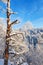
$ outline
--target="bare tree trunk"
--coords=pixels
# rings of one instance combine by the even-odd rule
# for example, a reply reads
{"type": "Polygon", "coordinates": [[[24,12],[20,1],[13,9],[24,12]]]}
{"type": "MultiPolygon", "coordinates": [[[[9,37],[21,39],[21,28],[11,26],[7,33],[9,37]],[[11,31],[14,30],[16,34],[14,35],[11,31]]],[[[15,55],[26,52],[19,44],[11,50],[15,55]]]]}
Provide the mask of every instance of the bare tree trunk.
{"type": "Polygon", "coordinates": [[[19,22],[20,21],[16,20],[11,23],[10,22],[10,16],[11,14],[15,14],[15,12],[10,12],[10,0],[7,0],[7,25],[6,38],[5,48],[4,57],[4,65],[8,65],[9,52],[9,40],[6,40],[10,38],[10,36],[11,26],[14,24],[18,24],[19,22]]]}
{"type": "MultiPolygon", "coordinates": [[[[10,21],[10,17],[9,19],[10,15],[9,16],[10,12],[10,0],[7,0],[7,28],[6,35],[6,39],[10,37],[10,23],[9,25],[10,21]]],[[[5,50],[4,59],[4,65],[8,65],[8,61],[9,55],[9,40],[6,40],[5,46],[5,50]]]]}

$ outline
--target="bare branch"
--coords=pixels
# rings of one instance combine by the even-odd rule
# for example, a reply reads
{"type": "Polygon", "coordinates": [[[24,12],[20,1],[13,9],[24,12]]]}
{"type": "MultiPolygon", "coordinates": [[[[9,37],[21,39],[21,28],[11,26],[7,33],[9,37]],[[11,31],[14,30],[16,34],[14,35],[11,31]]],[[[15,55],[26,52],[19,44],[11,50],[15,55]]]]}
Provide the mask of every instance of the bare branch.
{"type": "Polygon", "coordinates": [[[17,14],[17,12],[10,12],[10,16],[12,14],[17,14]]]}
{"type": "Polygon", "coordinates": [[[14,24],[16,24],[21,23],[17,20],[13,21],[11,24],[10,22],[10,26],[14,24]]]}

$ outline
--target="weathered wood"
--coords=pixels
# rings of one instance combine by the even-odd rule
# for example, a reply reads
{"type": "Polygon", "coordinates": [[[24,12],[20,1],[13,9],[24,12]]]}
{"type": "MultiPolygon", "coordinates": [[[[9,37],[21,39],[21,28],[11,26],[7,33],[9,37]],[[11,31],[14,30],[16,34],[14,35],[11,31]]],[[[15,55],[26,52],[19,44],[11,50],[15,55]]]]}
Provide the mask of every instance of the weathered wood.
{"type": "MultiPolygon", "coordinates": [[[[6,35],[6,39],[10,37],[10,23],[9,25],[10,19],[10,14],[9,16],[10,10],[10,0],[7,0],[7,28],[6,35]]],[[[4,59],[4,65],[8,65],[8,61],[9,55],[9,40],[6,40],[5,47],[4,59]]]]}

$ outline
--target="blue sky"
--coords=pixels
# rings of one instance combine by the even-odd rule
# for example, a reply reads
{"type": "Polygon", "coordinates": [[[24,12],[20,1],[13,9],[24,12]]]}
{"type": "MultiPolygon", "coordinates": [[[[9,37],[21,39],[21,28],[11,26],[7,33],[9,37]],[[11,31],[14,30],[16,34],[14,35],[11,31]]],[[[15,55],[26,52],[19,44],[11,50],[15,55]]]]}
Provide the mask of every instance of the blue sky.
{"type": "MultiPolygon", "coordinates": [[[[18,14],[12,15],[10,16],[11,20],[19,19],[21,22],[19,25],[13,26],[16,28],[17,27],[18,28],[22,26],[22,25],[28,21],[32,23],[34,27],[39,27],[37,28],[43,27],[43,0],[12,0],[10,1],[11,3],[11,9],[16,12],[18,12],[18,14]]],[[[0,17],[4,18],[3,17],[5,18],[6,17],[5,13],[3,13],[0,9],[0,17]]],[[[0,1],[0,6],[1,6],[6,9],[6,4],[5,4],[1,2],[0,1]]]]}

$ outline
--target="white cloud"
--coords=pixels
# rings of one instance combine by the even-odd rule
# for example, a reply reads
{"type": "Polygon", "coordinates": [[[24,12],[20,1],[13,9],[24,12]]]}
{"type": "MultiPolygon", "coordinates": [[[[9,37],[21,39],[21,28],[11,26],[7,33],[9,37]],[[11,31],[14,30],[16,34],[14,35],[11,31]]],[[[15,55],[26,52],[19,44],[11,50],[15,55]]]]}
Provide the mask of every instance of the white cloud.
{"type": "Polygon", "coordinates": [[[2,0],[2,2],[7,3],[7,0],[2,0]]]}

